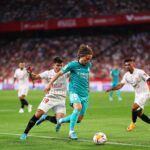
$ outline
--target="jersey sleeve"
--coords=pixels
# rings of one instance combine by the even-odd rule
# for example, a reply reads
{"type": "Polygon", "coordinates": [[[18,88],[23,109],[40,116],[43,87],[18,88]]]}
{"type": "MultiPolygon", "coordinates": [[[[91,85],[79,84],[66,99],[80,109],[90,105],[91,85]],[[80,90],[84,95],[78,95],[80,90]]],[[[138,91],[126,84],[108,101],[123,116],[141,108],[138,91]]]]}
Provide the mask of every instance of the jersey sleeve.
{"type": "Polygon", "coordinates": [[[125,74],[122,79],[120,83],[127,84],[128,83],[126,79],[126,74],[125,74]]]}
{"type": "Polygon", "coordinates": [[[150,77],[148,74],[147,74],[142,70],[140,70],[139,74],[140,72],[140,75],[144,81],[147,81],[150,77]]]}
{"type": "Polygon", "coordinates": [[[72,62],[69,63],[62,68],[61,70],[64,74],[65,73],[72,71],[73,67],[74,67],[74,63],[72,62]]]}
{"type": "Polygon", "coordinates": [[[45,71],[39,74],[39,76],[43,79],[47,79],[48,77],[48,71],[45,71]]]}

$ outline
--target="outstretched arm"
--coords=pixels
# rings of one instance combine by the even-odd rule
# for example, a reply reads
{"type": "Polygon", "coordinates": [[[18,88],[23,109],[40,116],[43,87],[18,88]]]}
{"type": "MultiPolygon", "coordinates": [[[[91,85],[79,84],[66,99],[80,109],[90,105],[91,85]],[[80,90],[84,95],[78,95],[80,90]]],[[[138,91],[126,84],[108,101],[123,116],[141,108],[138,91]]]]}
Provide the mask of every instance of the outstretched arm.
{"type": "Polygon", "coordinates": [[[47,86],[44,90],[47,94],[51,88],[53,84],[58,78],[64,74],[62,71],[59,71],[50,81],[47,86]]]}
{"type": "Polygon", "coordinates": [[[150,82],[150,78],[148,78],[147,81],[150,82]]]}
{"type": "Polygon", "coordinates": [[[13,82],[15,85],[16,78],[14,76],[14,80],[13,82]]]}
{"type": "Polygon", "coordinates": [[[29,66],[27,69],[27,71],[29,74],[30,79],[33,81],[34,80],[41,79],[40,75],[38,74],[36,74],[32,72],[32,68],[29,66]]]}
{"type": "Polygon", "coordinates": [[[41,79],[40,75],[38,74],[33,73],[29,73],[29,75],[32,81],[34,80],[41,79]]]}
{"type": "Polygon", "coordinates": [[[108,92],[120,89],[124,86],[124,83],[120,83],[116,86],[106,90],[106,92],[108,92]]]}

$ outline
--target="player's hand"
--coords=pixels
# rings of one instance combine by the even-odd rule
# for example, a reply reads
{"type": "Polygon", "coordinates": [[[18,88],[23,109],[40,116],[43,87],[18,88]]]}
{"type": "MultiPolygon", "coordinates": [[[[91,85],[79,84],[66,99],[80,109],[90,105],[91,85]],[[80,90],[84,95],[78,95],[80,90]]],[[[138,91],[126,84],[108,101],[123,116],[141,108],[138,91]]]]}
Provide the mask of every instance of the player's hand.
{"type": "Polygon", "coordinates": [[[52,86],[50,83],[44,90],[45,93],[48,93],[50,90],[52,86]]]}
{"type": "Polygon", "coordinates": [[[32,73],[33,69],[30,65],[28,68],[27,66],[27,71],[28,73],[32,73]]]}
{"type": "Polygon", "coordinates": [[[106,89],[105,92],[110,92],[112,90],[110,89],[106,89]]]}

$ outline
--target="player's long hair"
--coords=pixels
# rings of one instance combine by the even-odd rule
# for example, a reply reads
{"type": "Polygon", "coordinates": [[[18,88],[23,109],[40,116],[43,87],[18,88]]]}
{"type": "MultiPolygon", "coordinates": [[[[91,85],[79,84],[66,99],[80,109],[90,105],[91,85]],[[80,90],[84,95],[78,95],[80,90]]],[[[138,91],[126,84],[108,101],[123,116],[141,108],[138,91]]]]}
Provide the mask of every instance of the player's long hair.
{"type": "Polygon", "coordinates": [[[93,55],[93,51],[92,48],[87,45],[83,44],[81,44],[78,51],[77,55],[78,59],[81,57],[83,57],[87,55],[93,55]]]}

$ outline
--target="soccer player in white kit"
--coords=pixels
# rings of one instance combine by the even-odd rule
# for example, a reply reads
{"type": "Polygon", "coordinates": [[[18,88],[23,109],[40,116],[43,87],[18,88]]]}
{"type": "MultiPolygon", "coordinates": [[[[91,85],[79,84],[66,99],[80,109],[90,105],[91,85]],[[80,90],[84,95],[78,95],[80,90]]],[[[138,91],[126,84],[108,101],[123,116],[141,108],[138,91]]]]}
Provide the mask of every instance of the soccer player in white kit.
{"type": "Polygon", "coordinates": [[[150,81],[150,76],[145,73],[142,69],[138,69],[134,67],[134,61],[131,59],[126,59],[124,62],[124,66],[127,71],[124,75],[123,78],[119,84],[119,85],[112,88],[106,90],[106,92],[107,92],[120,89],[121,88],[126,84],[128,83],[129,84],[134,88],[135,92],[135,97],[134,102],[132,106],[132,121],[129,126],[128,125],[127,131],[132,131],[135,127],[136,129],[136,123],[137,117],[141,118],[143,121],[150,124],[150,118],[143,113],[144,106],[146,102],[150,99],[150,93],[149,88],[147,82],[148,81],[150,81]]]}
{"type": "Polygon", "coordinates": [[[14,84],[17,79],[18,81],[18,96],[20,100],[21,106],[19,112],[20,113],[24,113],[24,107],[27,106],[28,108],[28,112],[31,112],[32,110],[32,104],[31,106],[25,98],[27,96],[29,88],[29,74],[26,69],[25,67],[25,63],[24,62],[20,62],[19,64],[19,68],[15,70],[14,79],[14,84]]]}
{"type": "MultiPolygon", "coordinates": [[[[48,116],[50,121],[54,123],[57,123],[57,119],[59,119],[65,116],[66,112],[66,108],[65,103],[67,92],[67,88],[68,74],[64,75],[56,81],[55,82],[53,85],[52,90],[47,93],[39,105],[37,110],[33,116],[29,121],[27,126],[24,132],[20,137],[21,140],[26,140],[28,134],[31,129],[40,118],[42,115],[47,113],[50,109],[54,111],[56,115],[57,116],[50,117],[52,116],[48,116]]],[[[53,69],[49,70],[39,74],[35,74],[31,72],[28,70],[32,79],[45,79],[49,82],[55,75],[56,73],[60,71],[63,66],[63,60],[59,57],[55,57],[53,61],[53,69]]]]}

